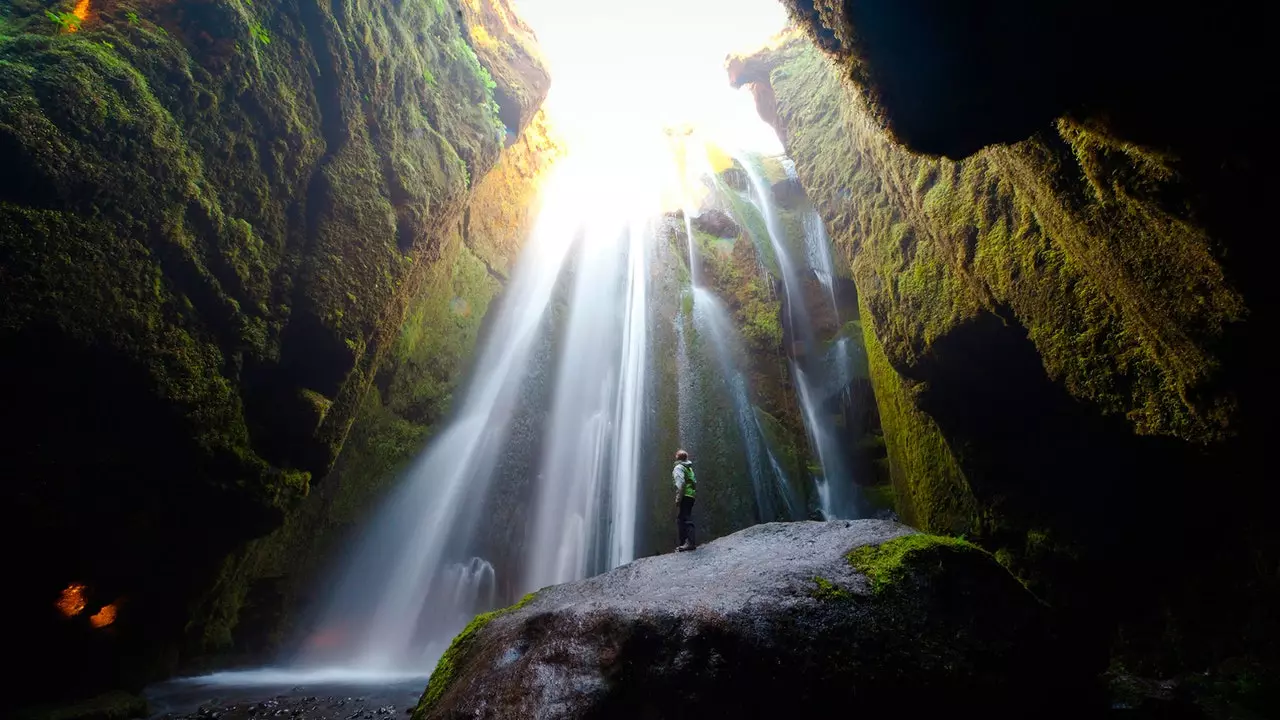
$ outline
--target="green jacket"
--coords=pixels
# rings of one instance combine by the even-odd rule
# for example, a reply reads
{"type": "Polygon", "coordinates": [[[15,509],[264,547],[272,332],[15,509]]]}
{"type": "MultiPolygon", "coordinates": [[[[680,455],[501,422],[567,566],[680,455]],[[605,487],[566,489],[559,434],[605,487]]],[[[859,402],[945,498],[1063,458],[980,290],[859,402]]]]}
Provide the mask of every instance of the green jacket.
{"type": "Polygon", "coordinates": [[[691,461],[681,461],[676,463],[673,469],[673,479],[677,488],[685,497],[694,498],[696,493],[696,480],[691,461]]]}

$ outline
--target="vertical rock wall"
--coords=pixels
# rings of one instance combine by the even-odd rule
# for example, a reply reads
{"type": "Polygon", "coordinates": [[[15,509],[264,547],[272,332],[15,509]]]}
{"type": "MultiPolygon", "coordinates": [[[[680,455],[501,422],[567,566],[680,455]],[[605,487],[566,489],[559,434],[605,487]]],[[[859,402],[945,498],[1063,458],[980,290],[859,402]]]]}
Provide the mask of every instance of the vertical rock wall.
{"type": "Polygon", "coordinates": [[[385,464],[416,441],[439,412],[497,281],[485,266],[485,252],[465,245],[459,224],[476,186],[531,121],[548,85],[531,36],[500,0],[458,6],[445,0],[249,3],[236,0],[143,3],[94,0],[75,8],[20,1],[0,4],[0,282],[0,328],[4,374],[16,382],[2,412],[3,452],[15,482],[5,490],[16,536],[33,545],[13,566],[24,645],[33,649],[20,678],[32,697],[141,682],[172,669],[180,657],[228,642],[240,603],[203,607],[210,584],[238,545],[293,519],[308,492],[337,493],[323,482],[356,420],[376,414],[385,385],[374,382],[391,356],[393,371],[439,348],[441,364],[422,371],[413,421],[382,433],[362,427],[356,437],[377,439],[363,450],[385,464]],[[65,618],[53,607],[61,589],[84,584],[85,607],[65,618]],[[111,627],[94,627],[87,617],[110,602],[119,610],[111,627]],[[437,336],[429,318],[448,321],[437,336]]]}
{"type": "MultiPolygon", "coordinates": [[[[729,65],[735,83],[754,83],[764,117],[772,117],[859,288],[870,365],[901,514],[923,529],[974,536],[1091,634],[1096,659],[1111,650],[1165,669],[1189,667],[1240,652],[1273,653],[1266,634],[1277,618],[1268,610],[1278,588],[1276,534],[1261,510],[1276,495],[1256,473],[1266,457],[1260,419],[1267,395],[1253,359],[1274,299],[1241,256],[1257,258],[1240,216],[1222,217],[1221,207],[1249,213],[1251,193],[1225,197],[1247,183],[1255,167],[1225,156],[1216,186],[1196,170],[1204,146],[1140,144],[1088,115],[1046,119],[1019,142],[975,151],[964,128],[938,116],[927,136],[905,126],[910,100],[896,84],[875,85],[871,60],[849,49],[850,36],[875,46],[878,26],[851,26],[854,9],[823,5],[802,23],[834,60],[803,38],[729,65]],[[899,142],[950,152],[970,155],[955,161],[921,155],[899,142]],[[1207,585],[1232,588],[1230,599],[1205,592],[1207,585]]],[[[991,129],[984,142],[1008,138],[991,129]]]]}

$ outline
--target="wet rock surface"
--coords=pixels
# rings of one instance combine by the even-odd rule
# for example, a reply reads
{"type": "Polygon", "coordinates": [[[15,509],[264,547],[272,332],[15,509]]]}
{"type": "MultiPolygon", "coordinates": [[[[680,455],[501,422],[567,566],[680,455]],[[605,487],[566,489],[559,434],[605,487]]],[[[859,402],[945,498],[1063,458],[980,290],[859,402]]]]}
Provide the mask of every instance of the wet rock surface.
{"type": "Polygon", "coordinates": [[[1043,606],[988,555],[965,543],[918,538],[920,551],[903,556],[897,565],[860,569],[848,556],[855,548],[882,547],[912,533],[907,527],[883,520],[761,524],[701,546],[697,551],[642,559],[595,578],[545,589],[521,606],[475,625],[457,639],[434,676],[414,719],[467,717],[755,717],[839,707],[907,714],[943,709],[981,711],[988,717],[1058,716],[1079,711],[1066,708],[1084,682],[1062,669],[1043,606]]]}
{"type": "Polygon", "coordinates": [[[715,209],[709,209],[692,218],[693,229],[719,237],[729,238],[736,237],[740,230],[736,222],[725,212],[715,209]]]}

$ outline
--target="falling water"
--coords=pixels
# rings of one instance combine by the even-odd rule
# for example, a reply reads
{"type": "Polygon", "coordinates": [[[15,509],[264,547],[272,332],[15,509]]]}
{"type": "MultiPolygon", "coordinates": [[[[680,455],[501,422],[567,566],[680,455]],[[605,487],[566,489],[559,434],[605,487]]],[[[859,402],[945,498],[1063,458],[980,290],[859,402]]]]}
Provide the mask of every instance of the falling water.
{"type": "MultiPolygon", "coordinates": [[[[344,563],[311,637],[295,661],[299,666],[339,666],[359,671],[429,672],[446,643],[474,613],[488,609],[494,601],[494,568],[470,552],[493,478],[528,369],[531,349],[544,328],[544,317],[581,221],[576,203],[564,202],[545,206],[493,324],[491,336],[502,341],[486,343],[480,352],[471,383],[452,419],[412,465],[401,485],[384,503],[344,563]]],[[[554,179],[547,197],[572,199],[573,192],[557,191],[554,179]]]]}
{"type": "MultiPolygon", "coordinates": [[[[815,208],[808,207],[803,218],[803,223],[806,258],[809,266],[827,291],[833,310],[838,312],[834,291],[835,270],[831,252],[830,241],[826,233],[825,225],[815,208]]],[[[790,181],[798,182],[798,177],[794,161],[785,157],[780,161],[790,181]]]]}
{"type": "MultiPolygon", "coordinates": [[[[340,565],[308,639],[292,661],[294,669],[340,671],[353,677],[428,674],[452,637],[473,615],[510,601],[515,591],[581,578],[635,559],[642,493],[657,486],[641,478],[645,441],[646,398],[651,395],[651,264],[665,246],[658,242],[658,202],[638,199],[644,191],[584,180],[580,171],[573,186],[553,180],[533,234],[506,289],[452,417],[416,459],[340,565]],[[485,513],[510,444],[513,417],[529,412],[543,417],[526,525],[515,530],[528,540],[517,547],[482,550],[488,530],[485,513]],[[528,399],[534,348],[549,343],[555,348],[550,391],[528,399]],[[548,312],[564,300],[567,312],[548,312]]],[[[699,441],[709,408],[723,407],[730,437],[716,437],[740,448],[716,448],[725,457],[740,456],[750,480],[755,520],[798,519],[806,513],[769,441],[751,397],[737,330],[725,304],[700,282],[689,206],[682,219],[688,235],[691,303],[674,312],[680,441],[699,441]],[[704,348],[717,371],[703,378],[695,369],[695,348],[704,348]]],[[[824,468],[818,489],[828,518],[852,515],[851,486],[822,403],[831,396],[831,372],[797,363],[793,368],[809,441],[824,468]]],[[[791,332],[811,342],[808,314],[800,295],[800,274],[783,242],[767,188],[750,164],[744,162],[782,274],[791,332]]],[[[722,477],[718,491],[728,494],[734,478],[722,477]]],[[[806,248],[819,240],[806,234],[806,248]]]]}
{"type": "MultiPolygon", "coordinates": [[[[852,476],[839,443],[838,434],[823,406],[827,394],[819,390],[826,376],[821,363],[814,363],[816,342],[798,271],[784,240],[770,188],[752,157],[740,155],[736,158],[746,172],[751,190],[751,201],[764,219],[769,241],[778,265],[786,298],[787,319],[793,345],[804,349],[801,358],[791,354],[791,364],[809,442],[822,467],[822,477],[815,479],[823,516],[830,519],[855,517],[857,510],[852,476]],[[803,366],[808,363],[809,373],[803,366]]],[[[813,261],[815,254],[819,262],[825,262],[827,277],[833,278],[829,250],[810,251],[810,247],[817,243],[818,237],[810,233],[806,222],[805,245],[809,268],[821,277],[822,270],[813,261]]],[[[826,284],[834,307],[834,296],[829,280],[826,284]]],[[[794,166],[786,166],[789,177],[794,177],[794,166]]],[[[826,237],[824,231],[820,237],[825,249],[826,237]]]]}
{"type": "Polygon", "coordinates": [[[652,228],[638,222],[622,227],[609,223],[588,229],[576,273],[575,286],[544,454],[533,535],[524,586],[530,590],[596,573],[634,559],[642,402],[645,382],[647,254],[652,228]]]}
{"type": "Polygon", "coordinates": [[[779,519],[775,498],[780,498],[785,509],[785,518],[798,519],[798,503],[784,472],[766,442],[747,391],[746,381],[735,362],[741,353],[728,311],[716,296],[705,288],[693,287],[693,311],[695,326],[701,335],[710,339],[732,400],[738,427],[747,456],[747,462],[757,507],[757,518],[763,521],[779,519]]]}
{"type": "Polygon", "coordinates": [[[810,208],[804,215],[803,223],[806,255],[810,266],[827,292],[833,311],[838,313],[834,290],[835,271],[830,249],[830,243],[822,219],[814,209],[810,208]]]}

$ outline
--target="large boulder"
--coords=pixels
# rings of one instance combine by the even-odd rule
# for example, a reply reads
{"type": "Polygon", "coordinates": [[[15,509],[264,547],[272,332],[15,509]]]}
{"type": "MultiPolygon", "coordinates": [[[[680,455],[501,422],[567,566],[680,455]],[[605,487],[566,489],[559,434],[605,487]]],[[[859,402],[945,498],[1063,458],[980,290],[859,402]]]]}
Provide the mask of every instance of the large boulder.
{"type": "Polygon", "coordinates": [[[627,717],[762,717],[832,708],[858,712],[891,711],[907,718],[925,710],[980,711],[984,717],[1040,717],[1072,712],[1066,706],[1083,697],[1075,676],[1060,671],[1044,607],[989,555],[964,541],[919,534],[893,522],[867,520],[761,524],[709,543],[694,552],[642,559],[592,579],[546,588],[512,608],[477,618],[454,642],[431,679],[413,720],[468,717],[627,717]]]}

